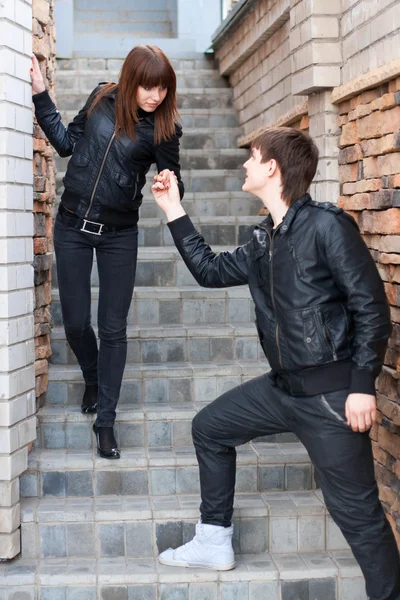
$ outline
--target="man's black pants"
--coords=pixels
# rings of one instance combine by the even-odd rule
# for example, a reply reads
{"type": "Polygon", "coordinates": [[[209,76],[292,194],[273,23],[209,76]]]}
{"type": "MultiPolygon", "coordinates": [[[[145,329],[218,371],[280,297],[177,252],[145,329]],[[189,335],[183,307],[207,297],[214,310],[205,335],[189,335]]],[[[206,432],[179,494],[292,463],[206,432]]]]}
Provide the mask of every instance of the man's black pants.
{"type": "Polygon", "coordinates": [[[400,573],[399,554],[393,533],[379,500],[375,477],[371,443],[368,432],[356,433],[347,425],[345,417],[345,402],[349,392],[345,390],[308,397],[292,396],[274,384],[269,375],[263,375],[229,391],[201,410],[193,420],[192,432],[200,470],[201,496],[201,518],[204,523],[229,526],[232,520],[236,465],[236,447],[257,437],[291,431],[296,434],[307,450],[314,465],[329,513],[340,528],[361,568],[366,579],[367,593],[371,600],[400,600],[400,573]]]}

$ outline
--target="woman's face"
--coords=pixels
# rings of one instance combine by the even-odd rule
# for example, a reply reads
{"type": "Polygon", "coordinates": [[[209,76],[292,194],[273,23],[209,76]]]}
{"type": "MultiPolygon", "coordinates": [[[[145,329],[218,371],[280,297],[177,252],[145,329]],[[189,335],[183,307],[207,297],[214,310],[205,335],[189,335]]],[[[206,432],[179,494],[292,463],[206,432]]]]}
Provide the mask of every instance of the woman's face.
{"type": "Polygon", "coordinates": [[[140,108],[147,112],[154,112],[157,108],[163,101],[167,94],[168,90],[165,86],[148,87],[144,87],[139,85],[137,90],[137,94],[136,99],[138,104],[140,108]]]}

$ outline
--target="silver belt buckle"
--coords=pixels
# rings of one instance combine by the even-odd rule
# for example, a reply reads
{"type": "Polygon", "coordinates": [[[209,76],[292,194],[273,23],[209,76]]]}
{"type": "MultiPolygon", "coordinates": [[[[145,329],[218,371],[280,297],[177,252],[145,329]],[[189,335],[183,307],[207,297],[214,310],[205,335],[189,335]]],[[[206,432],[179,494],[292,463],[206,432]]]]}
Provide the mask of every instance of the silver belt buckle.
{"type": "Polygon", "coordinates": [[[80,230],[94,235],[99,235],[99,237],[102,233],[102,230],[104,226],[104,224],[94,222],[84,219],[83,224],[80,230]],[[93,225],[98,227],[98,231],[92,231],[85,228],[87,224],[93,225]]]}

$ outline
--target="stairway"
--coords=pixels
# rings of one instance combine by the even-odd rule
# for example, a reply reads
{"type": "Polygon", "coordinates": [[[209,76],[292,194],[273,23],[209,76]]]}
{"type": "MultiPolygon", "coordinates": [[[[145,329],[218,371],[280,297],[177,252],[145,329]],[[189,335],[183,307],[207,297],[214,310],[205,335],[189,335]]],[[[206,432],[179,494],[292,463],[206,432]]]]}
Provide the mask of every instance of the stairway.
{"type": "MultiPolygon", "coordinates": [[[[223,392],[267,370],[268,366],[257,342],[251,297],[246,287],[212,290],[199,288],[174,247],[162,215],[152,199],[147,185],[140,220],[140,249],[135,291],[128,320],[128,356],[115,430],[122,452],[121,460],[113,462],[98,458],[91,430],[92,417],[82,415],[78,409],[84,389],[80,371],[64,337],[55,273],[53,280],[53,312],[52,355],[46,404],[39,412],[38,440],[30,455],[28,471],[21,478],[22,557],[8,565],[0,565],[0,599],[81,600],[349,600],[365,600],[364,581],[342,535],[329,516],[315,483],[313,469],[305,449],[291,433],[263,438],[239,448],[234,522],[237,569],[225,572],[164,567],[157,563],[157,554],[170,546],[175,547],[191,539],[198,516],[199,498],[198,469],[190,432],[192,419],[196,412],[223,392]]],[[[250,238],[252,225],[260,221],[258,200],[241,192],[246,151],[235,148],[240,131],[232,105],[232,93],[209,59],[199,55],[173,62],[178,74],[179,106],[184,128],[181,160],[186,191],[183,205],[201,232],[217,251],[237,246],[250,238]]],[[[117,79],[119,60],[59,61],[57,98],[63,118],[72,118],[97,82],[117,79]]],[[[96,318],[98,291],[97,271],[93,269],[92,315],[96,318]]],[[[58,193],[67,161],[58,158],[58,193]]]]}

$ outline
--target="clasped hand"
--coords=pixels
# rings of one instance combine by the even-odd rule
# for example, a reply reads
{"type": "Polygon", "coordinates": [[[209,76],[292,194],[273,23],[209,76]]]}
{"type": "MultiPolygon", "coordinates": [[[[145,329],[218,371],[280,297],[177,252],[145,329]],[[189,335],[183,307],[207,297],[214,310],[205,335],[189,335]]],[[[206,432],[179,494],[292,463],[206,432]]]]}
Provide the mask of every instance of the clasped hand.
{"type": "Polygon", "coordinates": [[[168,221],[174,220],[186,214],[181,204],[179,190],[177,182],[177,178],[173,171],[166,169],[154,176],[154,183],[152,187],[152,193],[158,205],[166,214],[168,221]]]}

